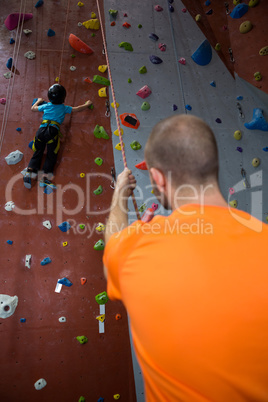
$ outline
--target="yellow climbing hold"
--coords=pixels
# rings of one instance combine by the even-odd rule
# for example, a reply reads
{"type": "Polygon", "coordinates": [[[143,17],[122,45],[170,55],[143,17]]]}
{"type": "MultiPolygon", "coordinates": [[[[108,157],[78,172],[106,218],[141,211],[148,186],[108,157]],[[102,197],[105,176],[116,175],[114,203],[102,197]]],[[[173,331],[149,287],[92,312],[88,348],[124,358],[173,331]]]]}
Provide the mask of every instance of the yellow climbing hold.
{"type": "Polygon", "coordinates": [[[202,15],[198,14],[195,16],[195,19],[198,23],[200,21],[202,17],[200,16],[202,15]]]}
{"type": "Polygon", "coordinates": [[[242,136],[241,131],[240,130],[236,130],[234,133],[234,137],[236,140],[240,140],[242,136]]]}
{"type": "Polygon", "coordinates": [[[98,30],[100,27],[100,23],[98,19],[91,19],[82,23],[84,27],[85,26],[88,29],[98,30]]]}
{"type": "Polygon", "coordinates": [[[230,201],[229,204],[231,207],[236,208],[237,208],[237,204],[238,206],[237,200],[232,200],[234,201],[230,201]]]}
{"type": "Polygon", "coordinates": [[[216,51],[220,51],[221,49],[221,44],[220,43],[216,43],[215,48],[216,51]]]}
{"type": "Polygon", "coordinates": [[[266,216],[266,220],[268,223],[268,216],[266,216]]]}
{"type": "Polygon", "coordinates": [[[98,69],[99,71],[104,73],[104,71],[105,73],[108,67],[107,65],[99,65],[98,69]]]}
{"type": "Polygon", "coordinates": [[[56,77],[55,80],[55,82],[59,82],[59,77],[56,77]]]}
{"type": "Polygon", "coordinates": [[[85,173],[80,173],[80,177],[83,178],[85,177],[85,173]]]}
{"type": "Polygon", "coordinates": [[[154,190],[151,190],[151,193],[154,194],[154,190]]]}
{"type": "MultiPolygon", "coordinates": [[[[114,135],[119,136],[119,133],[118,129],[114,131],[114,135]]],[[[124,132],[122,128],[120,126],[120,131],[122,136],[124,132]]]]}
{"type": "Polygon", "coordinates": [[[105,314],[103,314],[101,315],[96,317],[97,320],[101,322],[104,322],[105,320],[105,314]]]}
{"type": "Polygon", "coordinates": [[[96,13],[95,12],[91,12],[91,17],[92,19],[96,19],[96,13]]]}
{"type": "Polygon", "coordinates": [[[265,56],[263,55],[268,55],[268,46],[263,47],[261,50],[260,48],[259,55],[265,56]]]}
{"type": "Polygon", "coordinates": [[[66,242],[64,242],[62,243],[63,247],[66,247],[68,244],[67,240],[66,242]]]}
{"type": "Polygon", "coordinates": [[[96,230],[99,232],[101,232],[105,230],[105,225],[101,223],[98,223],[98,227],[97,225],[96,230]]]}
{"type": "Polygon", "coordinates": [[[80,2],[79,2],[76,4],[80,7],[84,6],[84,3],[80,2]]]}
{"type": "Polygon", "coordinates": [[[259,0],[250,0],[248,4],[249,7],[255,7],[259,2],[259,0]]]}
{"type": "Polygon", "coordinates": [[[255,72],[254,75],[255,80],[258,81],[262,80],[262,76],[260,72],[255,72]]]}
{"type": "Polygon", "coordinates": [[[233,3],[235,6],[239,4],[240,2],[240,0],[233,0],[233,3]]]}
{"type": "MultiPolygon", "coordinates": [[[[116,149],[120,151],[122,150],[121,145],[121,143],[119,143],[115,146],[115,150],[116,149]]],[[[125,146],[124,142],[123,144],[123,148],[125,146]]]]}
{"type": "Polygon", "coordinates": [[[116,400],[120,399],[120,394],[116,394],[112,396],[114,397],[113,398],[116,400]]]}
{"type": "MultiPolygon", "coordinates": [[[[117,101],[116,103],[116,107],[118,108],[119,107],[119,103],[117,101]]],[[[112,101],[111,105],[114,109],[114,103],[112,101]]]]}
{"type": "Polygon", "coordinates": [[[107,92],[106,87],[102,87],[104,88],[100,88],[98,92],[99,96],[102,97],[107,97],[107,92]]]}

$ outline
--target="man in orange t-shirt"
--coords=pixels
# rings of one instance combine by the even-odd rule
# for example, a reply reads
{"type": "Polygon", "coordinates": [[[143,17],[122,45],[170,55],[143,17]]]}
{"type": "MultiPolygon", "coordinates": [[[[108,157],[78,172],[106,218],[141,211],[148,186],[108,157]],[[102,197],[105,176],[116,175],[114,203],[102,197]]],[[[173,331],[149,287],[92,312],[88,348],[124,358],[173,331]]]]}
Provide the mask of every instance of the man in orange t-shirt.
{"type": "Polygon", "coordinates": [[[218,158],[216,142],[212,131],[202,120],[193,116],[179,115],[161,121],[155,126],[146,145],[145,157],[155,195],[165,208],[173,210],[169,217],[155,216],[148,224],[138,220],[128,227],[127,210],[128,199],[136,185],[135,178],[127,168],[118,177],[105,234],[106,245],[103,260],[108,282],[108,294],[111,300],[122,300],[130,317],[132,335],[135,349],[144,376],[146,400],[150,402],[199,402],[203,401],[224,402],[268,401],[268,275],[266,250],[268,237],[268,227],[247,213],[229,208],[220,191],[218,183],[218,158]]]}

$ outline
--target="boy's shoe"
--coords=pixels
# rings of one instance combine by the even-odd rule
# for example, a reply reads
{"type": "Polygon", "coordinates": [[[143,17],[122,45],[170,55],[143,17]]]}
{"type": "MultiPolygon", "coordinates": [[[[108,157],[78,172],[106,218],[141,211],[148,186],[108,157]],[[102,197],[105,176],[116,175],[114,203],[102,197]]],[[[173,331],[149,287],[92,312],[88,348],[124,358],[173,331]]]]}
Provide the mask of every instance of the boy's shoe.
{"type": "Polygon", "coordinates": [[[56,185],[55,185],[49,180],[45,177],[40,181],[40,187],[46,187],[48,186],[53,189],[56,189],[56,185]]]}
{"type": "Polygon", "coordinates": [[[29,171],[28,173],[27,171],[23,178],[24,184],[24,186],[28,189],[32,188],[31,187],[31,179],[29,171]]]}

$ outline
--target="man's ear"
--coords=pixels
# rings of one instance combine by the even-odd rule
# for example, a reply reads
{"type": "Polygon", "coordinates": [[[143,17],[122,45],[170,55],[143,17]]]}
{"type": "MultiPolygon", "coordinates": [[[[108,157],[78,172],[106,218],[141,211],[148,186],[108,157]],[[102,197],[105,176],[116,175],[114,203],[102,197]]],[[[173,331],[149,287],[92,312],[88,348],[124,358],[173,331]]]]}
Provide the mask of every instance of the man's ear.
{"type": "Polygon", "coordinates": [[[166,188],[166,179],[162,171],[156,168],[150,168],[150,170],[149,171],[152,178],[156,185],[158,190],[162,193],[163,193],[165,188],[166,188]]]}

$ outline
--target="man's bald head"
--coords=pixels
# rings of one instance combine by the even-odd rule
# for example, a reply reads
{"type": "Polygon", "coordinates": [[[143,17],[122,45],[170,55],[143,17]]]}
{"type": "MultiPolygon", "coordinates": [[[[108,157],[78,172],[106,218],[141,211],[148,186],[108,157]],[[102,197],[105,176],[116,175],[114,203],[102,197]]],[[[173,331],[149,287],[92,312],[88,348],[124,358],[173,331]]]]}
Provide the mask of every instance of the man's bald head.
{"type": "Polygon", "coordinates": [[[184,115],[178,115],[164,119],[157,124],[153,128],[145,148],[145,157],[146,163],[149,169],[153,167],[158,169],[163,172],[166,178],[171,171],[172,183],[173,186],[179,186],[186,183],[193,184],[205,183],[211,181],[215,182],[218,178],[218,156],[216,140],[212,131],[208,125],[202,120],[194,116],[184,115]]]}

